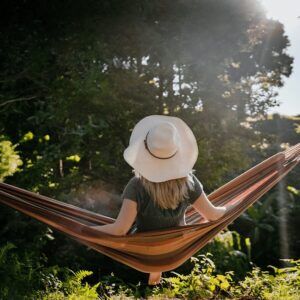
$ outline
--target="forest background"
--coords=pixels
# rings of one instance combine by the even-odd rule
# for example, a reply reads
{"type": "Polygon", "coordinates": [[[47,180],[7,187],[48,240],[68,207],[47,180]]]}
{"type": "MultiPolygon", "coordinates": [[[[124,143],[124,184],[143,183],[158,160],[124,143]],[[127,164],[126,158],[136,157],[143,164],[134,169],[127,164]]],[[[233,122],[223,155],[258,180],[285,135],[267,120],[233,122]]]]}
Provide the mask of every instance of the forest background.
{"type": "MultiPolygon", "coordinates": [[[[194,169],[207,194],[271,155],[299,142],[300,126],[300,115],[289,116],[269,115],[267,110],[277,105],[276,90],[292,72],[293,58],[286,53],[289,43],[282,24],[267,17],[259,2],[254,0],[144,1],[97,1],[93,0],[59,1],[3,1],[1,10],[0,87],[0,180],[36,192],[104,214],[115,217],[121,204],[120,193],[133,173],[123,158],[123,151],[127,147],[132,127],[142,118],[151,114],[164,114],[180,117],[191,127],[197,139],[200,154],[194,169]]],[[[22,299],[45,287],[46,281],[54,286],[56,275],[69,271],[91,270],[90,284],[110,277],[113,272],[119,281],[135,285],[140,281],[144,284],[146,276],[84,247],[44,225],[1,204],[0,225],[0,296],[4,299],[22,299]]],[[[233,270],[237,279],[241,279],[254,265],[266,269],[268,265],[280,267],[289,265],[282,258],[300,259],[300,219],[299,168],[295,168],[292,172],[243,214],[200,253],[211,252],[218,272],[233,270]]],[[[178,270],[184,274],[189,272],[191,266],[189,261],[178,270]]]]}

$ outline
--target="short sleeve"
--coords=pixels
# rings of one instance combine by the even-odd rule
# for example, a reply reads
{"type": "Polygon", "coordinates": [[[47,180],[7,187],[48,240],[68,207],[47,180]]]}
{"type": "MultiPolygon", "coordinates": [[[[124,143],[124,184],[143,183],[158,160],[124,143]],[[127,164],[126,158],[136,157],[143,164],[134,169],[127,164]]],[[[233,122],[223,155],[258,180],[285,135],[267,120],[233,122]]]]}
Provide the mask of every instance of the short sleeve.
{"type": "Polygon", "coordinates": [[[137,186],[138,181],[137,183],[138,178],[136,177],[132,177],[134,178],[131,178],[125,187],[121,196],[122,200],[127,199],[132,200],[136,202],[138,202],[137,195],[138,195],[137,186]]]}
{"type": "Polygon", "coordinates": [[[188,202],[191,205],[195,202],[202,193],[203,191],[203,186],[202,184],[197,177],[193,174],[192,173],[193,185],[194,189],[192,190],[190,190],[188,202]]]}

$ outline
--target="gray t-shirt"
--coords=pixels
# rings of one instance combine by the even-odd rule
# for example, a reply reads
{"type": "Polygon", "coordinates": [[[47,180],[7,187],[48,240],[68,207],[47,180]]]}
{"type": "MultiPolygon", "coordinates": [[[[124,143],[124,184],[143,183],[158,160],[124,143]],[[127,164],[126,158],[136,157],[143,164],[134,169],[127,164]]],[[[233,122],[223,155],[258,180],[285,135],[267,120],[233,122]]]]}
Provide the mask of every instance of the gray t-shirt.
{"type": "Polygon", "coordinates": [[[193,184],[193,189],[189,189],[189,195],[188,199],[180,202],[176,209],[163,209],[157,206],[151,198],[148,193],[145,189],[141,181],[138,177],[134,177],[130,179],[125,188],[122,194],[122,199],[128,199],[137,202],[137,215],[136,219],[137,231],[140,232],[162,229],[179,226],[182,222],[184,218],[185,211],[188,206],[194,203],[201,194],[203,190],[203,186],[194,174],[192,174],[193,184]]]}

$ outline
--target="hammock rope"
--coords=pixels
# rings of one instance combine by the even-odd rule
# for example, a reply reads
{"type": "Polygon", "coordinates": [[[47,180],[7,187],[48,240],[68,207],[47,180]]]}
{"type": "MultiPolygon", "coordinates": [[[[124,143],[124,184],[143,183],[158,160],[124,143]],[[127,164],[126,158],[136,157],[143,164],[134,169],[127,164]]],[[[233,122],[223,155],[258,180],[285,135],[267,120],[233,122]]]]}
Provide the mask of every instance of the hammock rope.
{"type": "Polygon", "coordinates": [[[208,196],[209,200],[216,206],[224,206],[236,204],[234,208],[230,210],[220,219],[208,222],[191,207],[186,211],[186,219],[187,225],[178,227],[147,232],[132,233],[125,236],[115,236],[103,233],[92,227],[99,225],[113,223],[115,219],[99,214],[44,196],[4,183],[0,183],[0,202],[40,221],[55,229],[60,231],[79,242],[99,252],[142,272],[168,271],[178,267],[203,247],[222,230],[231,223],[267,192],[297,165],[300,160],[300,142],[284,151],[277,153],[256,165],[217,189],[208,196]]]}

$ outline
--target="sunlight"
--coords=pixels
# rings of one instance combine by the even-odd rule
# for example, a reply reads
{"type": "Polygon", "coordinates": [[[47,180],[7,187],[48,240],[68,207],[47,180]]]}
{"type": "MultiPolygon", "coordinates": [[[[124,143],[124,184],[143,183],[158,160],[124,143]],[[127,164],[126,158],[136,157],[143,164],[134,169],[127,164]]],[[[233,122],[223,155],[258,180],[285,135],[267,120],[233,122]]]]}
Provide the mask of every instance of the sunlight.
{"type": "MultiPolygon", "coordinates": [[[[265,9],[268,17],[277,20],[283,24],[286,32],[290,38],[295,32],[299,30],[300,2],[297,0],[260,0],[265,9]]],[[[279,220],[280,250],[281,258],[289,258],[290,253],[289,248],[289,234],[287,225],[289,217],[288,211],[288,206],[285,188],[285,177],[283,180],[278,183],[278,193],[276,198],[279,210],[279,220]]],[[[281,260],[282,266],[285,266],[285,262],[281,260]]]]}
{"type": "Polygon", "coordinates": [[[276,19],[286,24],[290,24],[296,22],[300,15],[300,2],[297,0],[261,0],[261,2],[265,8],[267,13],[267,16],[270,18],[276,19]]]}
{"type": "Polygon", "coordinates": [[[267,17],[277,20],[284,25],[285,34],[289,37],[290,44],[286,52],[294,58],[293,68],[293,72],[289,78],[284,78],[285,85],[278,90],[279,93],[278,98],[280,102],[280,107],[276,107],[269,109],[269,113],[278,113],[288,115],[294,115],[299,114],[300,109],[299,94],[299,84],[298,84],[300,77],[300,61],[299,57],[300,51],[300,44],[299,40],[300,34],[300,4],[299,0],[260,0],[260,1],[265,9],[267,17]]]}

